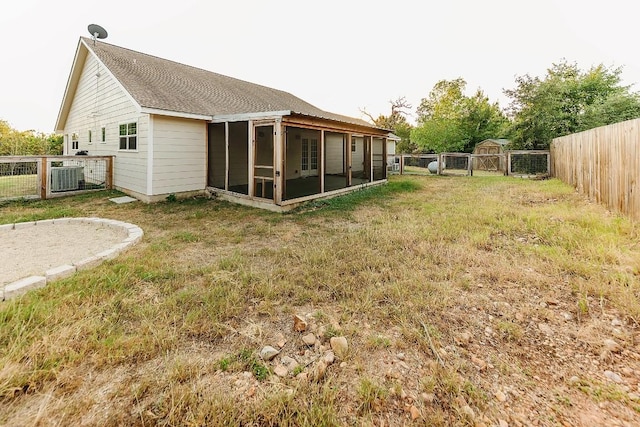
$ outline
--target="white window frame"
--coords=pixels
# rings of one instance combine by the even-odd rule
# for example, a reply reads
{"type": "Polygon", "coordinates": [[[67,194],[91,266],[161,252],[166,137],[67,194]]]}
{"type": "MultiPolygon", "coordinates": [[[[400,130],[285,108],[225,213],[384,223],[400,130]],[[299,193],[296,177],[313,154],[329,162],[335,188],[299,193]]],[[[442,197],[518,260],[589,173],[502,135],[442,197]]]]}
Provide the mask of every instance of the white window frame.
{"type": "Polygon", "coordinates": [[[104,125],[103,124],[100,128],[100,143],[106,144],[106,126],[104,125]]]}
{"type": "Polygon", "coordinates": [[[71,150],[79,150],[79,137],[78,132],[72,132],[71,135],[71,150]]]}
{"type": "Polygon", "coordinates": [[[122,122],[118,124],[118,150],[124,152],[137,152],[139,144],[139,135],[138,120],[133,120],[131,121],[122,122]],[[129,132],[129,125],[135,124],[136,133],[134,134],[121,135],[121,129],[120,129],[123,125],[127,127],[127,132],[129,132]],[[134,149],[130,148],[130,141],[131,137],[135,137],[136,145],[134,149]],[[121,148],[121,138],[127,138],[126,148],[121,148]]]}
{"type": "Polygon", "coordinates": [[[88,132],[88,144],[91,145],[93,141],[93,138],[92,129],[89,129],[88,132]]]}

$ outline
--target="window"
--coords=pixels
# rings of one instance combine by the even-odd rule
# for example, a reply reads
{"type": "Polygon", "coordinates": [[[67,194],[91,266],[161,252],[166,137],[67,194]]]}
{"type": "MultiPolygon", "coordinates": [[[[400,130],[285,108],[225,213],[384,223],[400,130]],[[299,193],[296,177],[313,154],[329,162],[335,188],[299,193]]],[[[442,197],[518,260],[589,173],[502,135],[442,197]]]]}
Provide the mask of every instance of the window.
{"type": "Polygon", "coordinates": [[[119,127],[119,131],[120,139],[119,146],[120,150],[137,150],[137,123],[133,122],[134,123],[121,124],[119,127]]]}
{"type": "Polygon", "coordinates": [[[91,144],[92,142],[92,130],[89,130],[88,133],[88,143],[91,144]]]}
{"type": "Polygon", "coordinates": [[[78,134],[76,133],[72,133],[71,144],[71,148],[72,150],[76,150],[79,149],[79,141],[78,134]]]}
{"type": "Polygon", "coordinates": [[[309,160],[308,156],[309,148],[309,141],[307,138],[303,138],[301,143],[302,145],[301,170],[304,171],[308,171],[309,169],[309,160]]]}
{"type": "Polygon", "coordinates": [[[107,127],[103,126],[101,128],[101,142],[104,143],[106,142],[106,128],[107,127]]]}
{"type": "Polygon", "coordinates": [[[353,139],[351,141],[351,150],[352,152],[356,152],[356,141],[357,140],[353,139]]]}
{"type": "Polygon", "coordinates": [[[311,139],[310,156],[311,171],[312,170],[317,170],[318,168],[318,140],[316,139],[311,139]]]}

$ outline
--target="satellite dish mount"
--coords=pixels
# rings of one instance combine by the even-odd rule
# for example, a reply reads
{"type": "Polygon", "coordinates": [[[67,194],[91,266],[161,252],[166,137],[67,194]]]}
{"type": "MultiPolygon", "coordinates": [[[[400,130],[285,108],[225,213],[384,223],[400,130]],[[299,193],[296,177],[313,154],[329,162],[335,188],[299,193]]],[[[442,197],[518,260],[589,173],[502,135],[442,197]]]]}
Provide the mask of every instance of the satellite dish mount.
{"type": "Polygon", "coordinates": [[[106,30],[102,27],[99,25],[95,24],[91,24],[88,26],[88,30],[92,37],[95,46],[95,43],[96,39],[103,39],[107,38],[108,34],[106,30]]]}

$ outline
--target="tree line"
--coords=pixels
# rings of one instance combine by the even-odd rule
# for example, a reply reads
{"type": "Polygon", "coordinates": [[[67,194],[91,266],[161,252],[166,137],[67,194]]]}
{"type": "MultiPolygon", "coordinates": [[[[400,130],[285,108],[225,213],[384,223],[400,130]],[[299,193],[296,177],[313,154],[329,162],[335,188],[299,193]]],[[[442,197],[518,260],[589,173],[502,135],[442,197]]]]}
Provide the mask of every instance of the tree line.
{"type": "Polygon", "coordinates": [[[34,131],[20,131],[11,127],[7,121],[0,120],[0,156],[40,155],[59,155],[63,153],[63,135],[38,133],[34,131]]]}
{"type": "Polygon", "coordinates": [[[465,95],[466,81],[462,78],[438,81],[427,96],[422,99],[415,112],[415,125],[410,124],[407,118],[411,113],[412,106],[402,97],[392,101],[390,114],[375,118],[363,111],[378,126],[391,130],[402,139],[397,148],[397,152],[472,152],[476,144],[486,139],[495,138],[510,140],[512,149],[547,149],[554,138],[609,124],[640,117],[640,94],[621,84],[621,68],[607,67],[601,64],[584,71],[579,69],[577,64],[563,61],[549,68],[543,78],[527,75],[515,77],[516,88],[504,90],[511,102],[506,109],[501,109],[497,102],[492,103],[480,88],[470,96],[465,95]]]}

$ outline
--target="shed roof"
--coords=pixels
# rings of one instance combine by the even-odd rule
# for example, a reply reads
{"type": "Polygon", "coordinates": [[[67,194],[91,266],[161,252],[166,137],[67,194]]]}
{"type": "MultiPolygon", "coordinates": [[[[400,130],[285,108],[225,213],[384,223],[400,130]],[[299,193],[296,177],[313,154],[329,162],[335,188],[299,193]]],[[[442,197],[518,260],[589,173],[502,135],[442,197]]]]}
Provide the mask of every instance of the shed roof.
{"type": "MultiPolygon", "coordinates": [[[[81,37],[79,42],[78,51],[85,48],[94,53],[131,96],[142,108],[208,117],[275,112],[284,112],[293,113],[378,129],[377,127],[363,120],[325,111],[287,92],[252,83],[176,62],[110,44],[81,37]]],[[[58,117],[58,126],[66,121],[66,117],[58,117]]],[[[69,91],[68,86],[65,98],[69,91]]]]}
{"type": "Polygon", "coordinates": [[[511,143],[511,141],[507,139],[486,139],[476,144],[476,146],[479,145],[491,142],[492,143],[494,143],[503,146],[503,147],[511,143]]]}

